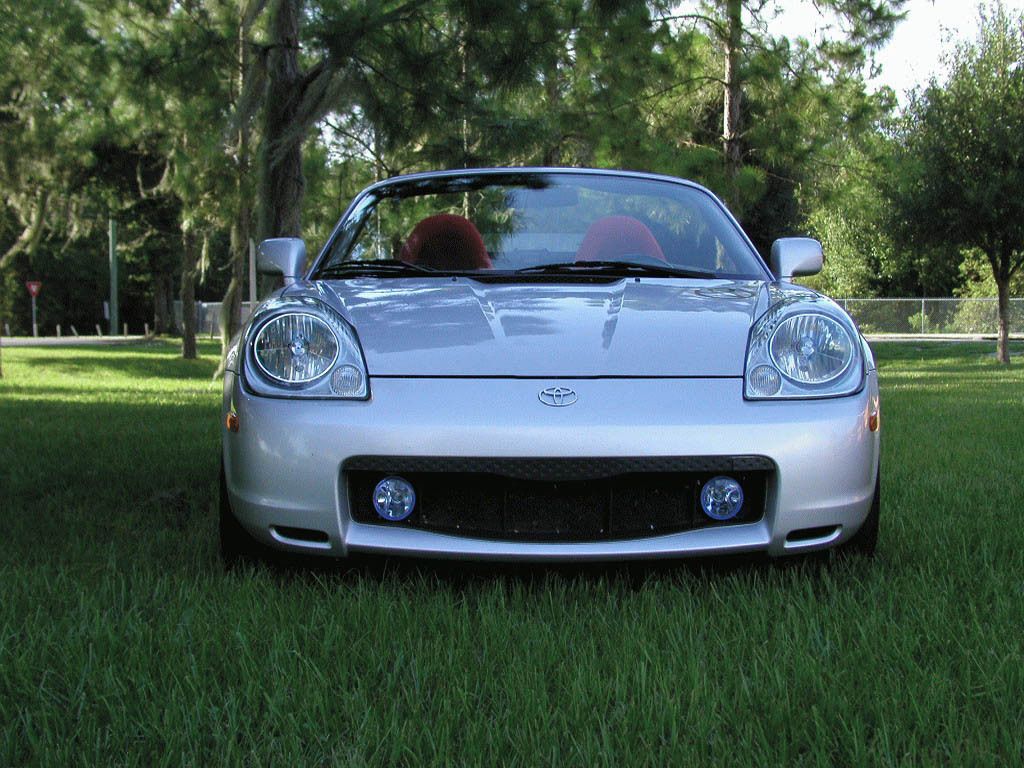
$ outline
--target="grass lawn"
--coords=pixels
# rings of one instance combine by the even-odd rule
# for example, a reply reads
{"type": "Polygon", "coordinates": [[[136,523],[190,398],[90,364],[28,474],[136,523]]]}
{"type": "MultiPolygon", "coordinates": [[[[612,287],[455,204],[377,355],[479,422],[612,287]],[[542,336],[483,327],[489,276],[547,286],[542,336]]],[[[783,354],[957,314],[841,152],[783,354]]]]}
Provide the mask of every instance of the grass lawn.
{"type": "Polygon", "coordinates": [[[640,570],[533,571],[528,575],[455,567],[370,568],[338,573],[247,570],[225,574],[217,561],[214,499],[219,446],[215,347],[203,346],[201,361],[182,362],[171,344],[105,349],[3,349],[0,408],[0,765],[453,765],[843,765],[888,764],[1021,765],[1024,756],[1024,366],[996,367],[991,344],[877,345],[883,387],[883,513],[880,555],[871,562],[640,570]]]}

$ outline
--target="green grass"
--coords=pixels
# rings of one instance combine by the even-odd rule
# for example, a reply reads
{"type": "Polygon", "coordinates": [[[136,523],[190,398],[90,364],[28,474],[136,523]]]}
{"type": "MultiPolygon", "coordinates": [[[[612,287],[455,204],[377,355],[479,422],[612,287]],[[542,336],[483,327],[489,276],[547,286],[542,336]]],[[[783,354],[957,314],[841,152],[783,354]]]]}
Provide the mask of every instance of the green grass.
{"type": "Polygon", "coordinates": [[[213,497],[217,474],[219,386],[210,382],[217,350],[207,345],[199,362],[180,361],[172,345],[106,349],[3,349],[0,412],[0,765],[443,765],[713,765],[1020,764],[1024,757],[1024,528],[1022,367],[997,368],[988,345],[879,345],[883,401],[884,496],[880,555],[872,562],[692,568],[528,572],[447,567],[366,568],[339,573],[250,570],[225,574],[217,561],[213,497]]]}

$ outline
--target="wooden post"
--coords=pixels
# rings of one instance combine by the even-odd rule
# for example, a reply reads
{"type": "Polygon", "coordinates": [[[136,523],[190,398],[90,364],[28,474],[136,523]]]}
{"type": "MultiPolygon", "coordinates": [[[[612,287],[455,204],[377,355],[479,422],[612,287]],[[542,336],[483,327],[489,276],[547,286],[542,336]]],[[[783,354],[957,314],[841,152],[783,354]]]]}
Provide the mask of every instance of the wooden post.
{"type": "Polygon", "coordinates": [[[74,336],[78,338],[79,335],[74,325],[71,325],[71,330],[74,336]]]}
{"type": "Polygon", "coordinates": [[[98,337],[102,337],[103,335],[100,323],[95,325],[97,334],[98,337]]]}
{"type": "Polygon", "coordinates": [[[110,281],[109,317],[110,325],[110,335],[115,335],[118,327],[118,274],[117,251],[117,227],[115,219],[111,218],[108,221],[108,253],[109,259],[110,281]]]}
{"type": "Polygon", "coordinates": [[[57,323],[56,328],[56,334],[59,339],[62,336],[62,332],[61,325],[57,323]]]}

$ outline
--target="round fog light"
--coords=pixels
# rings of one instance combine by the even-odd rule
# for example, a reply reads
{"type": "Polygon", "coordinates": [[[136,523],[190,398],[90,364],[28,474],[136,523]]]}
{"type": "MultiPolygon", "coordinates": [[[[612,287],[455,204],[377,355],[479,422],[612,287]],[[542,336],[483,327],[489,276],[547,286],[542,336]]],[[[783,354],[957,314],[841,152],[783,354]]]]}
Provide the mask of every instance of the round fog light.
{"type": "Polygon", "coordinates": [[[735,517],[741,510],[744,498],[742,487],[736,480],[726,476],[717,476],[706,482],[702,489],[700,497],[702,509],[707,516],[715,520],[722,521],[729,520],[735,517]]]}
{"type": "Polygon", "coordinates": [[[412,484],[400,477],[392,476],[382,480],[376,485],[373,495],[373,504],[376,511],[381,518],[390,521],[402,521],[409,517],[415,508],[416,496],[412,484]]]}

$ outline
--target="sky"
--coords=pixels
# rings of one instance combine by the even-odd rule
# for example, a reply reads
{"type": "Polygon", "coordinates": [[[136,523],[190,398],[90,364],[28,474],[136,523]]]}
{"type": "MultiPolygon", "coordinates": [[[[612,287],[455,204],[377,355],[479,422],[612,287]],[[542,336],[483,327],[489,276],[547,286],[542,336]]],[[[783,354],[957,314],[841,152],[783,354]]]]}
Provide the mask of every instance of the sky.
{"type": "MultiPolygon", "coordinates": [[[[876,52],[876,61],[883,68],[880,76],[870,81],[875,86],[887,85],[893,88],[902,103],[906,103],[905,93],[916,86],[926,84],[933,74],[941,78],[945,71],[941,59],[944,52],[951,50],[957,40],[972,39],[976,34],[978,26],[978,4],[972,0],[911,0],[906,4],[907,16],[897,27],[893,36],[885,47],[876,52]]],[[[807,0],[781,0],[782,13],[770,25],[772,33],[794,37],[803,36],[814,40],[815,30],[829,22],[818,14],[807,0]]],[[[1004,5],[1009,11],[1024,12],[1024,0],[1004,0],[1004,5]]]]}

